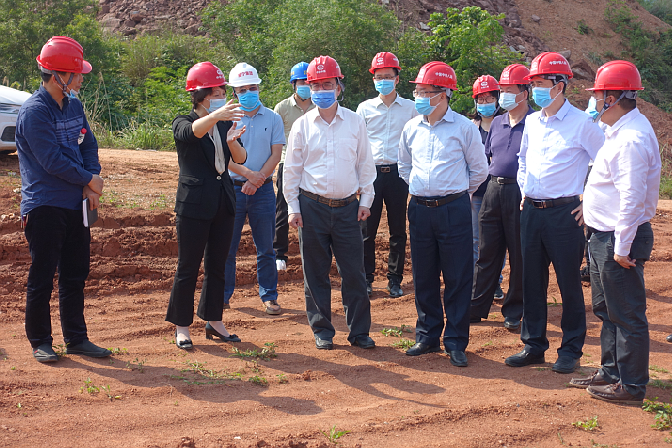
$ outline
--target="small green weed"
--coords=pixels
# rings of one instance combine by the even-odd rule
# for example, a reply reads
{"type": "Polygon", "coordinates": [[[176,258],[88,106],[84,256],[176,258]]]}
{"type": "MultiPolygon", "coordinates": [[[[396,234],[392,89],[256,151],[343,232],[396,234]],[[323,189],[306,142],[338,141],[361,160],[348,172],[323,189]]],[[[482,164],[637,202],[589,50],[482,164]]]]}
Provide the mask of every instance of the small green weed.
{"type": "Polygon", "coordinates": [[[402,338],[397,341],[390,344],[392,347],[400,349],[407,350],[412,347],[415,343],[415,341],[409,339],[403,338],[402,338]]]}
{"type": "Polygon", "coordinates": [[[401,337],[402,335],[402,330],[398,328],[384,328],[380,331],[384,336],[388,337],[392,336],[397,337],[401,337]]]}
{"type": "Polygon", "coordinates": [[[668,380],[661,380],[657,379],[652,381],[648,384],[648,387],[654,387],[665,390],[672,390],[672,381],[668,380]]]}
{"type": "Polygon", "coordinates": [[[587,35],[593,32],[592,28],[591,28],[587,25],[583,19],[582,19],[577,22],[577,27],[575,28],[579,34],[583,35],[587,35]]]}
{"type": "Polygon", "coordinates": [[[550,297],[552,298],[553,302],[547,302],[547,306],[557,306],[562,305],[561,301],[559,304],[555,296],[550,297]]]}
{"type": "Polygon", "coordinates": [[[649,370],[654,371],[660,373],[669,373],[669,370],[665,369],[665,368],[654,365],[650,365],[649,368],[649,370]]]}
{"type": "Polygon", "coordinates": [[[265,378],[261,376],[256,375],[251,377],[247,379],[247,381],[259,386],[266,387],[268,386],[268,380],[265,378]]]}
{"type": "Polygon", "coordinates": [[[287,384],[289,381],[285,374],[280,374],[276,375],[278,379],[278,383],[281,384],[287,384]]]}
{"type": "Polygon", "coordinates": [[[251,358],[256,358],[261,359],[267,361],[278,356],[275,351],[276,345],[277,344],[268,342],[264,344],[264,348],[260,350],[256,349],[252,350],[248,350],[242,351],[235,347],[233,347],[233,353],[232,357],[237,357],[242,359],[251,358]]]}
{"type": "Polygon", "coordinates": [[[85,380],[84,381],[84,386],[80,386],[80,393],[82,393],[86,392],[89,394],[93,394],[98,393],[100,392],[100,388],[94,385],[93,382],[90,377],[85,380]]]}
{"type": "Polygon", "coordinates": [[[145,364],[147,360],[146,359],[140,360],[140,359],[136,357],[134,361],[132,361],[136,363],[136,367],[135,365],[134,367],[131,361],[127,361],[126,366],[126,368],[130,370],[134,370],[137,366],[137,370],[141,373],[144,373],[144,364],[145,364]]]}
{"type": "Polygon", "coordinates": [[[664,430],[668,430],[672,428],[672,404],[668,404],[656,401],[658,397],[653,400],[649,400],[645,399],[641,409],[647,412],[655,413],[655,423],[651,426],[655,429],[663,431],[664,430]]]}
{"type": "Polygon", "coordinates": [[[329,432],[324,431],[320,431],[320,433],[324,435],[329,441],[331,443],[335,445],[339,444],[338,439],[339,439],[350,432],[351,431],[337,431],[336,429],[336,425],[335,425],[330,428],[329,432]]]}
{"type": "Polygon", "coordinates": [[[119,395],[114,395],[111,391],[111,389],[109,385],[105,385],[107,386],[102,386],[101,388],[106,394],[110,401],[114,401],[116,399],[121,399],[121,396],[119,395]]]}
{"type": "Polygon", "coordinates": [[[60,357],[63,357],[67,355],[66,351],[67,347],[67,344],[61,344],[57,345],[52,345],[52,348],[56,354],[60,357]]]}
{"type": "Polygon", "coordinates": [[[112,353],[114,355],[124,354],[128,354],[128,350],[125,348],[108,348],[112,353]]]}
{"type": "Polygon", "coordinates": [[[597,416],[593,416],[592,418],[588,419],[584,422],[583,421],[579,421],[572,423],[572,425],[578,428],[584,429],[586,431],[592,431],[599,427],[598,419],[597,416]]]}

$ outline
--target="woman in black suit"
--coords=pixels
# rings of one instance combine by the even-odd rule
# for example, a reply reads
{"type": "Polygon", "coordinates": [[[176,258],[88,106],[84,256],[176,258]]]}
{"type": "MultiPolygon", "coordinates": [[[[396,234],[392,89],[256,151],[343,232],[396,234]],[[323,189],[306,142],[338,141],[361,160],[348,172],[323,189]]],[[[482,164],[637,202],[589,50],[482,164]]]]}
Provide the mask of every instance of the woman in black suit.
{"type": "Polygon", "coordinates": [[[247,155],[239,139],[245,131],[245,126],[238,130],[237,123],[243,114],[233,101],[226,102],[225,78],[222,71],[208,61],[197,64],[188,71],[186,90],[191,92],[193,111],[188,115],[181,115],[175,118],[172,124],[180,168],[175,210],[178,245],[178,264],[167,312],[166,320],[176,325],[175,337],[177,347],[190,350],[193,346],[189,333],[189,326],[193,323],[194,295],[201,262],[204,258],[204,277],[197,316],[208,322],[205,329],[208,340],[215,337],[228,342],[239,342],[240,338],[228,332],[222,322],[226,255],[229,251],[234,223],[235,205],[235,195],[232,181],[228,173],[228,162],[244,163],[247,155]]]}

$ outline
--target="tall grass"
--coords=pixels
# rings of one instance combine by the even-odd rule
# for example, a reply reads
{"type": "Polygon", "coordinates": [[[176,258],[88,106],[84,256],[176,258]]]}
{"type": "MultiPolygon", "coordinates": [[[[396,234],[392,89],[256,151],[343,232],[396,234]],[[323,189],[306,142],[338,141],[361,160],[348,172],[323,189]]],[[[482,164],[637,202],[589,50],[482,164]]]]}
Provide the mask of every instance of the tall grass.
{"type": "Polygon", "coordinates": [[[661,179],[659,197],[663,199],[672,199],[672,145],[665,143],[660,146],[660,152],[662,165],[661,172],[661,179]]]}

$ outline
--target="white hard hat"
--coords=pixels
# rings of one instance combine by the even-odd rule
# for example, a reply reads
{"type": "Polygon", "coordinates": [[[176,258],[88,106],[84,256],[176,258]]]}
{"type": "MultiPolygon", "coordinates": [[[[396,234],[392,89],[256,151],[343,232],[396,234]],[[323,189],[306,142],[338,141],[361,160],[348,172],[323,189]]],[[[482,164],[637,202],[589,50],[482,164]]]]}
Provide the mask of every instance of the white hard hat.
{"type": "Polygon", "coordinates": [[[258,76],[256,69],[246,63],[239,63],[230,71],[229,78],[229,85],[235,87],[239,87],[247,85],[253,85],[260,84],[261,80],[258,76]]]}

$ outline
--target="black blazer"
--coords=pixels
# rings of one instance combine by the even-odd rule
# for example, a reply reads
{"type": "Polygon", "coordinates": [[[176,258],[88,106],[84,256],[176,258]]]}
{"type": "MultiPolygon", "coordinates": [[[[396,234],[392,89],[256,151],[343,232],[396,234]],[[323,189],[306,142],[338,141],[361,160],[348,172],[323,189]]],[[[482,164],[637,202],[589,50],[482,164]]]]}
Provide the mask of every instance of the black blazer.
{"type": "Polygon", "coordinates": [[[179,179],[176,199],[175,212],[179,215],[191,218],[205,220],[214,218],[219,206],[221,193],[225,195],[227,210],[233,216],[235,212],[235,193],[232,181],[228,172],[228,166],[231,156],[225,136],[233,124],[229,121],[217,123],[219,134],[223,141],[223,150],[227,169],[220,176],[215,167],[215,145],[207,134],[200,139],[193,134],[192,124],[200,117],[193,111],[188,115],[180,115],[173,120],[172,127],[178,155],[179,173],[179,179]]]}

